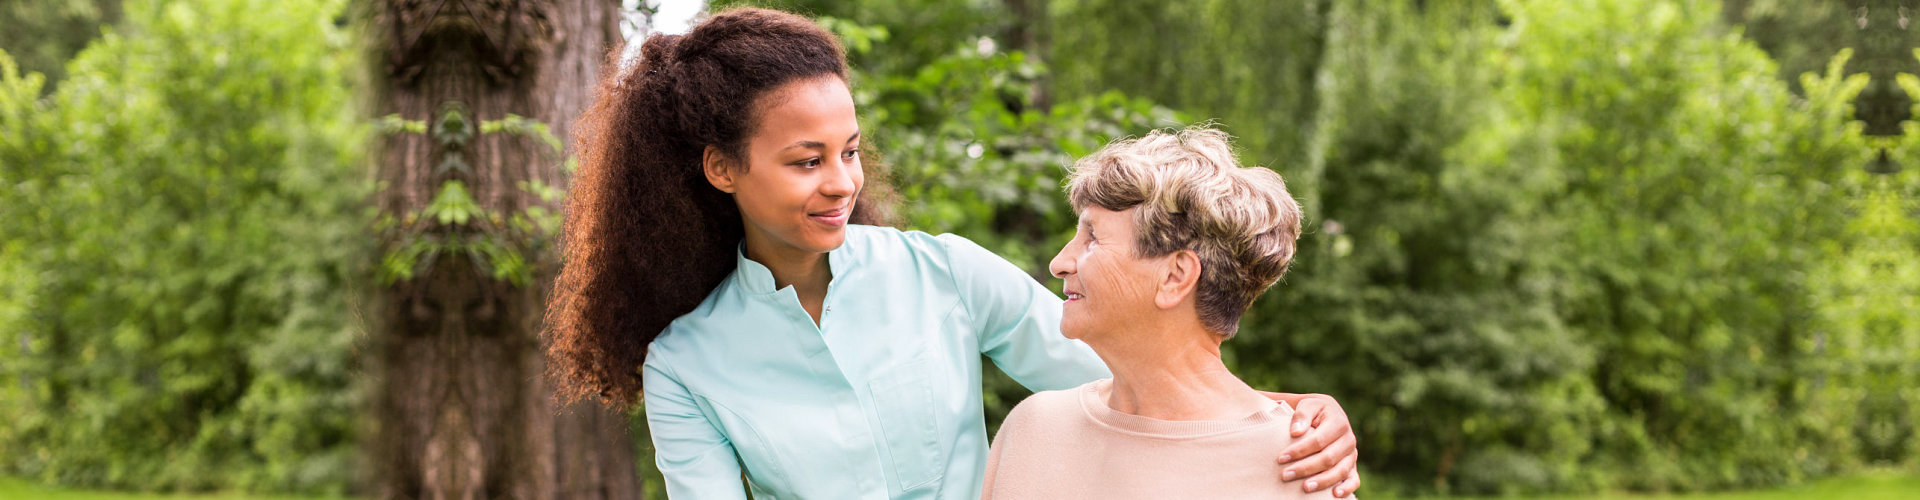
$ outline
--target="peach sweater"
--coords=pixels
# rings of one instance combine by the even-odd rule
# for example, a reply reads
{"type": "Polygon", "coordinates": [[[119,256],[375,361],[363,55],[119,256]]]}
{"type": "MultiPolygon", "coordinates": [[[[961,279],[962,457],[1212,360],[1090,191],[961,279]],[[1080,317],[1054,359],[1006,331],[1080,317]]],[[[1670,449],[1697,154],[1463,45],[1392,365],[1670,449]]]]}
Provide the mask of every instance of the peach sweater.
{"type": "Polygon", "coordinates": [[[1005,420],[990,448],[982,499],[1062,499],[1085,498],[1118,499],[1331,499],[1331,488],[1310,494],[1302,492],[1302,482],[1283,483],[1277,456],[1293,439],[1286,430],[1294,410],[1282,403],[1235,421],[1168,421],[1117,412],[1098,395],[1113,382],[1106,378],[1070,390],[1040,392],[1019,403],[1005,420]]]}

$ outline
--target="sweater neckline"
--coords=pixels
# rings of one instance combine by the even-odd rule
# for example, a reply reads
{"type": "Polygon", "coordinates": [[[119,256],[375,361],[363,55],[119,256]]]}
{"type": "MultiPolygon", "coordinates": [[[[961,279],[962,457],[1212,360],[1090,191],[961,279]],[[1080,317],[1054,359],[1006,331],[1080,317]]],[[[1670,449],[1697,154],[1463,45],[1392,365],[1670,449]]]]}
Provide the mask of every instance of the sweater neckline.
{"type": "Polygon", "coordinates": [[[1110,407],[1099,395],[1113,384],[1109,378],[1082,385],[1078,391],[1082,409],[1091,420],[1105,427],[1124,433],[1145,437],[1165,439],[1191,439],[1242,431],[1274,425],[1283,425],[1291,420],[1294,410],[1284,402],[1271,401],[1269,405],[1242,418],[1226,420],[1164,420],[1121,412],[1110,407]]]}

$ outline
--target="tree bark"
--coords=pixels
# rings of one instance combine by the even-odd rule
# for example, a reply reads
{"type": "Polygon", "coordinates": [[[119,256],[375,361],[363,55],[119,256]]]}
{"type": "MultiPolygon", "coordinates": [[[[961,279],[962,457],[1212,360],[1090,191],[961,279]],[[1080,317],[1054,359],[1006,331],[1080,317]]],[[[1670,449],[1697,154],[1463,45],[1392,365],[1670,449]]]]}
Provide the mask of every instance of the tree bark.
{"type": "MultiPolygon", "coordinates": [[[[374,493],[383,498],[482,499],[572,499],[637,498],[642,496],[626,414],[591,403],[558,407],[547,379],[537,335],[545,293],[556,263],[538,262],[531,285],[519,286],[494,277],[473,252],[448,251],[422,261],[411,276],[376,290],[370,317],[373,329],[366,354],[374,374],[372,407],[377,424],[369,450],[374,493]]],[[[571,121],[588,105],[604,54],[619,41],[617,0],[367,0],[377,94],[375,113],[434,123],[448,102],[461,103],[471,126],[515,114],[547,124],[556,136],[566,139],[571,121]]],[[[528,180],[564,187],[567,177],[557,156],[537,139],[506,133],[477,134],[458,147],[449,147],[429,133],[392,133],[381,140],[374,173],[382,188],[374,201],[381,212],[400,221],[421,213],[448,182],[459,181],[488,214],[514,214],[544,202],[521,187],[528,180]],[[447,168],[449,157],[464,163],[467,168],[447,168]]],[[[432,224],[407,237],[448,240],[472,229],[432,224]]],[[[389,236],[383,243],[389,252],[408,243],[389,236]]]]}

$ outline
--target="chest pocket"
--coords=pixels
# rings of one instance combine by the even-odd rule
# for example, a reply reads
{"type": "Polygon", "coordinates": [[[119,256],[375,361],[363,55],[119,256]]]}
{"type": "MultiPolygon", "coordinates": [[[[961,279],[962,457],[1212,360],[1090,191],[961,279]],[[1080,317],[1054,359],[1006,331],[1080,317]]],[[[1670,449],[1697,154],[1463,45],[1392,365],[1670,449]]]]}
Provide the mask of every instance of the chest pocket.
{"type": "Polygon", "coordinates": [[[932,390],[932,375],[923,358],[917,358],[886,370],[869,382],[888,453],[893,467],[895,486],[902,492],[928,485],[939,479],[946,466],[942,456],[932,390]]]}

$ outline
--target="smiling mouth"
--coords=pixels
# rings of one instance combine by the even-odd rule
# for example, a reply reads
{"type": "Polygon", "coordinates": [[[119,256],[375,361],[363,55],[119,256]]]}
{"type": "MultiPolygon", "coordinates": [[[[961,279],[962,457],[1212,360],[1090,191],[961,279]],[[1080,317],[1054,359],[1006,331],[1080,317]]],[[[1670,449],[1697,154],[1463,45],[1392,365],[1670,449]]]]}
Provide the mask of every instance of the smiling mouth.
{"type": "Polygon", "coordinates": [[[1069,291],[1065,293],[1067,302],[1077,301],[1085,297],[1081,294],[1069,291]]]}
{"type": "Polygon", "coordinates": [[[836,227],[846,224],[850,216],[850,207],[842,207],[826,211],[809,213],[809,218],[826,225],[836,227]]]}

